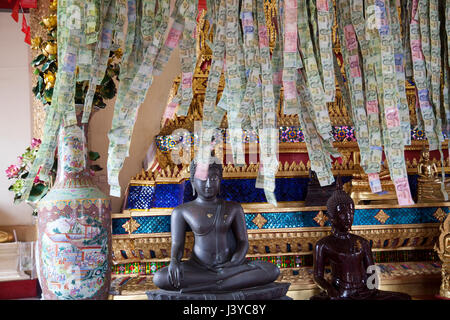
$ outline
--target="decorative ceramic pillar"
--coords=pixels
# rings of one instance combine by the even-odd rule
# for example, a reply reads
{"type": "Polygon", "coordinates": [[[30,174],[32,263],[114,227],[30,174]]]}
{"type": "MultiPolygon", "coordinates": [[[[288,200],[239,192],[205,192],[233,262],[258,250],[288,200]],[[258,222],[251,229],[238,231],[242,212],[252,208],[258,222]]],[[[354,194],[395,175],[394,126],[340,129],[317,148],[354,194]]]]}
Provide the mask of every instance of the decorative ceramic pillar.
{"type": "Polygon", "coordinates": [[[111,275],[111,215],[110,200],[93,183],[88,164],[86,135],[87,131],[87,125],[81,125],[79,114],[79,126],[61,127],[58,145],[58,170],[55,184],[45,197],[39,203],[38,223],[37,262],[38,277],[42,288],[42,299],[107,299],[109,290],[111,275]]]}

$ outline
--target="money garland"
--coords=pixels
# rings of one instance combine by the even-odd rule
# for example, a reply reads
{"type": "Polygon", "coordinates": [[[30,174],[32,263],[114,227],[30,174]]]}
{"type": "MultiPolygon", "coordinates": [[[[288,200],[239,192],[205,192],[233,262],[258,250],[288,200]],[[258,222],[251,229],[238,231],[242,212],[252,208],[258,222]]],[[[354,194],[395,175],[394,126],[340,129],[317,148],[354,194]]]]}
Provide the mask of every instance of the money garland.
{"type": "Polygon", "coordinates": [[[330,0],[317,0],[317,18],[318,26],[320,55],[323,78],[323,83],[325,98],[325,102],[334,102],[336,89],[334,72],[333,61],[332,40],[332,27],[334,19],[334,13],[333,2],[330,0]]]}
{"type": "Polygon", "coordinates": [[[380,39],[381,69],[381,78],[383,90],[382,94],[383,102],[382,106],[383,122],[383,135],[385,146],[385,151],[390,170],[390,174],[395,186],[398,201],[400,205],[410,205],[414,203],[411,196],[405,162],[404,153],[404,140],[399,118],[398,97],[398,91],[395,73],[395,52],[392,37],[392,33],[389,22],[389,11],[384,0],[375,1],[376,9],[376,23],[380,39]]]}
{"type": "Polygon", "coordinates": [[[253,4],[253,0],[243,0],[241,8],[241,17],[243,32],[244,33],[243,37],[244,59],[246,69],[245,72],[248,77],[240,111],[239,118],[243,119],[242,127],[246,129],[251,127],[257,129],[262,127],[262,123],[260,127],[256,121],[256,115],[254,110],[255,106],[255,101],[260,101],[261,97],[260,83],[259,79],[260,73],[259,65],[257,59],[257,51],[260,51],[257,47],[257,27],[255,23],[256,8],[253,4]]]}
{"type": "Polygon", "coordinates": [[[75,111],[75,99],[74,99],[76,80],[76,71],[79,49],[83,42],[83,36],[85,33],[86,23],[93,24],[89,19],[84,19],[84,3],[80,0],[63,0],[58,3],[57,16],[58,26],[57,30],[58,48],[58,56],[63,58],[59,60],[59,66],[52,101],[52,105],[46,116],[46,122],[44,128],[43,140],[32,167],[28,176],[24,183],[24,190],[21,199],[26,201],[30,194],[34,179],[39,172],[40,178],[46,180],[49,172],[53,165],[54,158],[57,142],[57,138],[61,124],[68,128],[68,131],[73,130],[69,127],[75,128],[77,123],[75,111]]]}
{"type": "Polygon", "coordinates": [[[431,94],[436,120],[435,132],[439,140],[439,145],[438,149],[440,154],[441,166],[441,191],[444,195],[444,199],[448,201],[448,195],[445,188],[445,168],[444,158],[442,150],[442,143],[444,140],[442,133],[442,121],[440,116],[441,112],[441,45],[440,33],[439,8],[438,0],[429,0],[429,12],[430,16],[429,18],[430,26],[431,58],[431,94]]]}
{"type": "MultiPolygon", "coordinates": [[[[443,160],[441,144],[443,140],[441,113],[445,113],[445,131],[450,134],[450,116],[448,38],[450,34],[450,0],[445,3],[447,46],[441,48],[438,0],[415,0],[402,6],[402,17],[398,12],[400,0],[338,0],[339,34],[347,80],[343,80],[332,47],[331,30],[334,19],[333,0],[277,0],[276,43],[271,55],[263,2],[256,0],[208,0],[207,16],[214,31],[213,55],[205,96],[197,175],[204,178],[211,153],[211,141],[225,113],[228,117],[230,142],[235,163],[245,162],[242,140],[242,129],[255,128],[260,138],[260,166],[256,186],[264,189],[268,203],[277,204],[274,194],[277,166],[278,129],[276,125],[276,107],[280,99],[280,88],[284,88],[284,113],[298,115],[304,133],[312,168],[317,174],[321,186],[334,182],[330,156],[340,156],[332,147],[331,125],[326,103],[335,100],[335,77],[340,87],[343,98],[354,122],[361,153],[361,165],[368,175],[373,193],[379,191],[379,173],[383,144],[400,204],[412,204],[404,157],[404,146],[410,143],[410,122],[404,82],[409,75],[408,58],[412,61],[412,70],[417,89],[418,124],[424,126],[431,150],[439,150],[443,160]],[[225,76],[225,90],[217,106],[217,92],[222,72],[225,76]],[[440,69],[444,69],[443,93],[441,93],[440,69]],[[441,51],[446,58],[441,66],[441,51]],[[404,21],[411,21],[409,31],[404,21]]],[[[179,104],[178,115],[187,115],[192,98],[192,82],[196,61],[194,36],[197,12],[197,0],[176,0],[170,9],[170,0],[60,0],[58,7],[58,55],[62,57],[53,96],[53,107],[47,114],[44,138],[23,197],[28,198],[32,180],[40,168],[42,177],[51,169],[58,131],[61,124],[71,129],[75,124],[74,89],[77,80],[90,80],[82,121],[88,123],[94,92],[104,75],[110,49],[124,48],[119,89],[109,138],[108,179],[113,197],[120,195],[118,176],[129,150],[131,136],[138,110],[155,75],[162,71],[175,47],[179,45],[182,70],[181,84],[173,102],[179,104]],[[123,30],[126,19],[128,24],[126,36],[123,30]]]]}
{"type": "Polygon", "coordinates": [[[331,185],[334,181],[334,177],[332,171],[332,162],[329,153],[325,152],[328,148],[326,147],[325,142],[318,133],[318,131],[313,119],[311,110],[313,109],[312,98],[306,84],[304,72],[298,69],[297,86],[298,93],[301,98],[298,113],[299,121],[305,137],[305,142],[307,147],[309,159],[311,163],[311,169],[316,172],[318,180],[321,185],[331,185]]]}
{"type": "Polygon", "coordinates": [[[266,200],[270,203],[276,206],[276,201],[274,193],[275,187],[275,175],[278,169],[278,136],[279,132],[276,126],[276,111],[273,88],[273,76],[270,56],[269,39],[263,5],[261,1],[256,1],[256,10],[259,44],[259,59],[261,67],[261,75],[262,103],[258,103],[255,111],[256,115],[262,117],[262,130],[258,131],[260,142],[260,169],[256,181],[256,187],[263,187],[265,192],[266,200]]]}
{"type": "MultiPolygon", "coordinates": [[[[429,10],[429,0],[419,0],[418,3],[417,12],[419,20],[420,27],[420,31],[421,49],[425,60],[426,70],[426,74],[427,84],[428,88],[431,88],[431,55],[430,32],[430,24],[429,17],[430,19],[429,10]]],[[[433,97],[429,96],[430,102],[432,102],[432,98],[433,97]]]]}
{"type": "MultiPolygon", "coordinates": [[[[99,40],[92,50],[90,55],[93,58],[82,61],[83,53],[86,53],[86,50],[81,50],[87,46],[80,47],[79,58],[79,66],[83,61],[87,67],[91,69],[88,79],[78,78],[79,82],[81,80],[89,80],[89,86],[86,94],[82,119],[82,123],[88,123],[90,117],[94,95],[98,84],[100,84],[104,77],[112,43],[113,23],[116,13],[116,1],[106,0],[102,3],[101,8],[107,8],[107,10],[103,10],[104,14],[97,15],[101,19],[99,23],[101,32],[99,40]]],[[[98,6],[92,6],[89,2],[87,8],[88,18],[88,22],[96,20],[93,18],[89,19],[90,16],[95,16],[98,6]],[[92,7],[97,9],[92,11],[92,7]]],[[[86,37],[86,44],[90,44],[93,40],[86,37]]],[[[92,25],[91,29],[95,29],[92,25]]]]}
{"type": "Polygon", "coordinates": [[[297,75],[296,80],[296,87],[300,102],[297,107],[297,111],[301,125],[304,131],[309,156],[312,170],[316,171],[319,183],[323,186],[328,185],[334,182],[334,178],[331,172],[331,160],[330,155],[337,157],[340,155],[332,148],[332,140],[329,136],[329,130],[328,126],[330,123],[327,107],[324,98],[324,92],[323,85],[319,70],[320,60],[319,56],[314,51],[313,44],[318,42],[311,38],[311,32],[308,19],[306,1],[299,0],[297,6],[298,11],[297,18],[297,28],[300,41],[299,52],[302,59],[298,65],[297,75]]]}
{"type": "MultiPolygon", "coordinates": [[[[151,84],[153,79],[153,71],[158,72],[158,66],[168,60],[168,56],[178,42],[181,32],[179,23],[175,21],[165,42],[163,42],[165,33],[169,22],[169,5],[168,1],[163,1],[159,2],[157,13],[159,23],[154,30],[152,42],[148,41],[148,45],[144,48],[140,33],[136,32],[141,23],[136,14],[136,2],[128,1],[128,21],[133,23],[130,31],[130,23],[128,27],[128,36],[134,35],[134,44],[138,43],[139,46],[127,45],[124,55],[128,57],[128,61],[126,63],[125,76],[132,76],[120,82],[118,97],[115,106],[113,121],[111,129],[108,135],[110,142],[108,153],[108,182],[110,185],[110,194],[113,196],[120,196],[119,173],[128,154],[133,127],[136,119],[138,108],[144,99],[147,91],[151,84]],[[144,55],[138,54],[144,51],[144,55]]],[[[173,14],[176,15],[176,9],[173,14]]]]}
{"type": "Polygon", "coordinates": [[[369,175],[369,182],[372,192],[381,192],[381,185],[378,174],[381,168],[382,153],[381,132],[379,121],[379,113],[377,85],[375,75],[374,64],[371,58],[371,54],[369,42],[370,35],[366,33],[366,26],[363,14],[363,0],[353,0],[351,7],[351,20],[356,33],[361,52],[363,64],[363,70],[365,77],[365,97],[367,120],[369,135],[369,153],[367,166],[364,171],[369,175]]]}
{"type": "Polygon", "coordinates": [[[206,180],[208,168],[211,155],[211,141],[214,129],[218,127],[220,121],[223,117],[225,110],[219,107],[216,108],[216,99],[221,75],[223,70],[225,53],[226,31],[226,0],[220,0],[219,5],[213,17],[215,23],[214,42],[212,46],[212,58],[203,107],[203,119],[199,139],[199,148],[197,152],[197,161],[196,178],[206,180]]]}
{"type": "Polygon", "coordinates": [[[300,49],[302,53],[303,63],[306,75],[306,83],[311,95],[314,111],[313,118],[319,133],[321,135],[322,139],[330,141],[332,140],[331,133],[331,124],[328,112],[328,108],[325,102],[324,95],[323,85],[321,81],[319,70],[313,47],[313,43],[309,27],[306,0],[299,0],[298,11],[299,9],[298,20],[298,30],[301,41],[300,44],[300,49]]]}
{"type": "Polygon", "coordinates": [[[194,33],[196,25],[197,9],[197,1],[192,0],[182,2],[185,7],[180,10],[180,14],[185,17],[184,28],[180,45],[181,75],[181,87],[179,90],[181,99],[179,107],[177,111],[178,115],[186,116],[188,112],[193,96],[192,87],[193,76],[196,63],[195,44],[195,40],[194,33]]]}
{"type": "MultiPolygon", "coordinates": [[[[450,89],[449,84],[450,86],[450,71],[449,73],[450,61],[449,50],[448,45],[450,37],[450,0],[445,1],[445,10],[444,15],[445,19],[446,41],[443,42],[448,44],[443,49],[444,53],[443,66],[444,73],[443,96],[443,102],[445,117],[445,130],[447,138],[450,143],[450,139],[447,137],[450,137],[450,89]]],[[[450,157],[450,148],[448,148],[449,155],[450,157]]]]}
{"type": "Polygon", "coordinates": [[[350,97],[352,108],[352,117],[355,128],[355,133],[360,150],[361,160],[361,166],[367,174],[372,172],[368,172],[369,160],[369,134],[363,87],[363,81],[358,48],[358,42],[355,30],[351,20],[350,0],[339,1],[337,10],[339,25],[339,32],[341,45],[341,49],[344,60],[345,71],[346,71],[350,93],[350,97]]]}
{"type": "Polygon", "coordinates": [[[298,101],[296,83],[297,70],[299,66],[298,50],[297,46],[298,42],[297,17],[297,0],[285,0],[283,9],[284,15],[284,21],[283,35],[284,39],[283,54],[283,63],[284,65],[282,73],[282,80],[284,91],[284,114],[294,114],[298,108],[298,101]]]}
{"type": "Polygon", "coordinates": [[[420,110],[424,125],[425,130],[429,144],[430,151],[438,149],[439,144],[439,140],[434,130],[436,123],[433,109],[429,99],[429,93],[425,59],[422,47],[418,13],[418,0],[413,0],[410,28],[410,42],[412,55],[414,78],[418,94],[418,98],[420,110]]]}
{"type": "MultiPolygon", "coordinates": [[[[284,33],[283,28],[284,13],[284,9],[282,9],[275,18],[273,26],[277,38],[275,44],[272,55],[273,86],[275,101],[275,106],[282,106],[281,99],[281,93],[283,85],[283,80],[282,82],[283,74],[283,68],[284,64],[283,55],[284,50],[283,41],[281,41],[282,37],[278,36],[284,33]]],[[[280,7],[284,7],[284,1],[280,0],[278,3],[280,7]]],[[[300,63],[300,61],[298,50],[296,54],[298,63],[300,63]]]]}
{"type": "Polygon", "coordinates": [[[226,66],[225,75],[226,81],[225,94],[228,122],[228,137],[232,150],[233,162],[238,165],[245,164],[245,160],[244,147],[242,139],[242,118],[239,118],[241,103],[243,96],[245,85],[245,75],[241,74],[244,67],[242,42],[239,39],[239,0],[226,0],[226,12],[227,16],[226,27],[226,40],[225,44],[226,56],[226,66]]]}
{"type": "Polygon", "coordinates": [[[394,49],[395,67],[397,78],[398,106],[400,122],[404,139],[404,145],[411,145],[411,137],[410,130],[411,128],[408,103],[406,93],[405,80],[404,54],[402,44],[400,24],[397,10],[400,0],[388,0],[387,3],[390,11],[386,13],[390,16],[390,25],[394,49]]]}

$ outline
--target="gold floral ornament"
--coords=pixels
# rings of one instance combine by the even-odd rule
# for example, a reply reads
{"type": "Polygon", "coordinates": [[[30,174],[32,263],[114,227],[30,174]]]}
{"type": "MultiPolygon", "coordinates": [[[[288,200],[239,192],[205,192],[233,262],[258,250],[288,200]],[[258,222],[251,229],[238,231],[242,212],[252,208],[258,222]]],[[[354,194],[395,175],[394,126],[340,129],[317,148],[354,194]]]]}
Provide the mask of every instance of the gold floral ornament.
{"type": "Polygon", "coordinates": [[[55,11],[57,10],[57,0],[54,0],[50,3],[49,8],[50,10],[55,11]]]}
{"type": "Polygon", "coordinates": [[[262,215],[258,213],[257,216],[251,221],[260,229],[267,223],[267,219],[262,216],[262,215]]]}
{"type": "Polygon", "coordinates": [[[54,73],[52,72],[47,72],[44,76],[45,89],[47,90],[54,87],[55,82],[56,78],[54,73]]]}
{"type": "Polygon", "coordinates": [[[41,49],[40,48],[40,47],[42,43],[42,38],[40,37],[33,37],[35,38],[31,39],[31,48],[35,50],[41,49]]]}
{"type": "Polygon", "coordinates": [[[53,14],[42,20],[42,24],[49,30],[52,30],[57,27],[57,16],[54,14],[53,14]]]}
{"type": "Polygon", "coordinates": [[[375,220],[376,218],[380,223],[385,224],[385,223],[390,217],[389,215],[384,212],[386,211],[381,210],[374,216],[375,220]]]}
{"type": "Polygon", "coordinates": [[[322,210],[321,209],[314,219],[322,228],[325,224],[327,220],[328,222],[328,217],[324,214],[322,210]]]}
{"type": "Polygon", "coordinates": [[[131,234],[137,230],[140,226],[140,225],[137,221],[132,218],[122,225],[122,227],[126,230],[128,234],[131,234]]]}
{"type": "Polygon", "coordinates": [[[123,55],[123,52],[121,48],[118,48],[117,50],[113,52],[114,56],[118,59],[121,59],[123,55]]]}
{"type": "MultiPolygon", "coordinates": [[[[43,27],[46,32],[46,38],[36,37],[32,40],[32,48],[40,51],[36,57],[32,60],[31,64],[34,68],[35,84],[32,90],[35,98],[41,102],[45,107],[51,104],[58,67],[57,14],[51,14],[41,18],[39,24],[43,27]]],[[[104,78],[101,83],[96,88],[92,103],[95,108],[102,108],[106,107],[105,101],[114,98],[117,92],[115,82],[120,71],[120,60],[123,55],[121,48],[110,52],[108,63],[104,78]]],[[[89,81],[80,81],[76,83],[75,100],[75,104],[83,104],[88,90],[89,81]]],[[[57,0],[49,1],[49,8],[52,12],[57,10],[57,0]]],[[[80,70],[77,65],[75,75],[78,77],[80,70]]]]}
{"type": "Polygon", "coordinates": [[[42,52],[45,56],[56,55],[57,53],[57,46],[56,42],[47,42],[44,47],[43,46],[42,52]]]}
{"type": "Polygon", "coordinates": [[[441,222],[444,221],[447,215],[442,209],[443,208],[438,208],[433,215],[435,218],[441,222]]]}

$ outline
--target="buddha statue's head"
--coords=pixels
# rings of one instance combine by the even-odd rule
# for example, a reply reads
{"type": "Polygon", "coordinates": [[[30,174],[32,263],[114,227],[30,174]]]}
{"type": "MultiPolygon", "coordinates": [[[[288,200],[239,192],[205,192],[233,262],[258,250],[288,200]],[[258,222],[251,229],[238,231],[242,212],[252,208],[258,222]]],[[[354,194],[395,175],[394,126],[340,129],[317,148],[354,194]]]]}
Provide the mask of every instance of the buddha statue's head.
{"type": "Polygon", "coordinates": [[[423,159],[423,160],[428,161],[430,156],[430,155],[429,151],[425,148],[423,148],[421,154],[421,155],[423,159]]]}
{"type": "Polygon", "coordinates": [[[193,190],[197,193],[200,198],[207,200],[213,199],[219,194],[220,190],[220,186],[222,178],[222,166],[219,160],[215,157],[210,157],[210,163],[208,169],[208,174],[206,180],[203,180],[195,177],[195,172],[197,168],[197,163],[195,159],[191,162],[190,169],[190,179],[193,190]]]}
{"type": "Polygon", "coordinates": [[[353,199],[343,190],[343,183],[339,175],[336,182],[336,189],[328,200],[327,203],[327,214],[334,229],[341,232],[346,232],[350,230],[353,223],[354,213],[355,208],[353,199]]]}

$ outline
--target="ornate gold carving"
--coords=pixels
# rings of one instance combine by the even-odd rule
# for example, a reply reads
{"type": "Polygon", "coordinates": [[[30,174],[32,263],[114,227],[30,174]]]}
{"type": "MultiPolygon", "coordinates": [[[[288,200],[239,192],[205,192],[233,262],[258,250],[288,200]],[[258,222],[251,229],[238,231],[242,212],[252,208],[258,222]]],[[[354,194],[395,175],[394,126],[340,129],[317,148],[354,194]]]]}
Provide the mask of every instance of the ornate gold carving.
{"type": "MultiPolygon", "coordinates": [[[[442,168],[441,162],[435,159],[431,160],[429,158],[430,155],[428,150],[425,146],[421,153],[421,157],[419,163],[417,167],[418,181],[418,203],[431,202],[437,202],[445,200],[442,190],[441,177],[439,177],[439,173],[438,166],[442,168]]],[[[446,178],[444,187],[446,188],[448,193],[450,189],[447,185],[449,181],[446,178]]],[[[445,162],[448,162],[448,158],[445,162]]]]}
{"type": "Polygon", "coordinates": [[[374,216],[380,223],[385,224],[385,223],[390,217],[390,216],[386,214],[384,210],[381,210],[374,216]]]}
{"type": "Polygon", "coordinates": [[[440,288],[440,295],[446,298],[450,298],[450,215],[447,215],[447,217],[439,227],[440,233],[438,240],[435,247],[435,251],[437,252],[439,257],[442,262],[442,282],[440,288]]]}
{"type": "Polygon", "coordinates": [[[379,176],[382,189],[385,193],[381,194],[372,193],[369,183],[367,175],[359,164],[359,153],[354,152],[355,166],[356,171],[352,176],[352,180],[345,184],[345,190],[350,193],[351,198],[354,200],[355,204],[363,203],[369,201],[373,203],[381,202],[386,203],[397,203],[397,198],[395,190],[395,186],[391,180],[388,168],[382,164],[379,176]]]}
{"type": "MultiPolygon", "coordinates": [[[[166,168],[155,172],[142,170],[141,172],[131,179],[130,184],[133,185],[153,185],[157,183],[178,183],[185,179],[190,179],[189,165],[185,164],[178,166],[171,164],[163,167],[160,161],[160,167],[166,168]]],[[[308,177],[311,164],[309,160],[305,164],[303,161],[295,162],[297,161],[287,162],[279,162],[276,178],[299,177],[308,177]]],[[[236,178],[256,178],[259,166],[259,163],[252,163],[239,166],[229,163],[223,166],[223,176],[225,179],[236,178]]],[[[332,170],[334,174],[350,175],[356,172],[353,160],[349,157],[344,156],[341,164],[336,160],[332,165],[332,170]]]]}
{"type": "Polygon", "coordinates": [[[252,221],[255,225],[257,225],[260,230],[263,226],[264,226],[267,221],[267,219],[263,217],[259,212],[252,221]]]}
{"type": "Polygon", "coordinates": [[[433,215],[435,218],[441,222],[445,219],[447,215],[442,209],[443,208],[438,208],[434,214],[433,215]]]}
{"type": "Polygon", "coordinates": [[[322,228],[325,224],[327,220],[328,222],[328,217],[324,214],[322,210],[321,209],[314,219],[322,228]]]}
{"type": "Polygon", "coordinates": [[[127,222],[122,225],[122,227],[129,233],[127,234],[131,234],[135,231],[140,227],[140,225],[137,221],[132,218],[130,218],[127,222]]]}
{"type": "MultiPolygon", "coordinates": [[[[417,284],[418,287],[429,286],[430,282],[434,282],[439,279],[441,270],[432,265],[430,262],[408,262],[408,269],[404,269],[401,265],[402,263],[378,263],[379,266],[384,266],[386,270],[391,270],[387,272],[380,273],[380,289],[385,290],[382,286],[389,285],[398,285],[398,289],[394,291],[407,292],[401,285],[408,278],[407,284],[417,284]]],[[[139,275],[113,276],[112,292],[115,292],[111,299],[118,300],[147,300],[146,292],[157,289],[153,282],[153,276],[139,275]],[[124,277],[132,277],[124,285],[119,285],[124,277]]],[[[298,268],[284,268],[280,269],[280,275],[277,281],[287,282],[291,283],[288,295],[305,292],[300,299],[307,299],[314,294],[318,293],[319,289],[313,279],[313,267],[306,266],[298,268]]],[[[329,279],[331,275],[329,272],[324,278],[329,279]]]]}
{"type": "MultiPolygon", "coordinates": [[[[331,233],[331,227],[313,227],[309,228],[264,229],[248,230],[249,248],[247,256],[254,257],[282,255],[312,254],[312,249],[317,241],[331,233]],[[290,251],[287,250],[287,244],[290,244],[290,251]],[[266,247],[269,248],[270,253],[266,253],[266,247]]],[[[353,226],[351,232],[373,242],[373,251],[405,249],[432,249],[439,234],[439,224],[415,225],[407,225],[353,226]]],[[[170,233],[113,236],[114,264],[140,261],[145,262],[170,261],[171,239],[170,233]],[[126,253],[127,259],[121,254],[121,250],[126,253]],[[150,254],[151,249],[155,253],[153,258],[150,254]]],[[[186,251],[184,257],[188,257],[192,248],[194,239],[192,233],[188,232],[186,236],[186,251]]],[[[450,258],[450,246],[447,253],[450,258]]]]}

